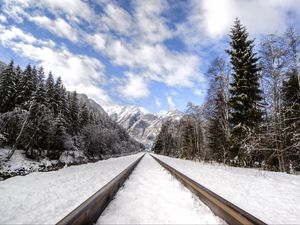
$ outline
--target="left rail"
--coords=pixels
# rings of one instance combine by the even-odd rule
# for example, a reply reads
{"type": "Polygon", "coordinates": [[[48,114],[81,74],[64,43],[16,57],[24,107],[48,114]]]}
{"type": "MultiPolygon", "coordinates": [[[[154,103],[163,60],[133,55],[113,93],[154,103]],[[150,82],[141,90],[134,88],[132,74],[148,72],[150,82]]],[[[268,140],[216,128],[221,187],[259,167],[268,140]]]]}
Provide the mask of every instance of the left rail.
{"type": "Polygon", "coordinates": [[[113,198],[119,189],[124,183],[134,169],[144,156],[144,154],[129,166],[113,179],[85,201],[66,216],[55,225],[91,225],[95,223],[100,216],[103,211],[113,198]]]}

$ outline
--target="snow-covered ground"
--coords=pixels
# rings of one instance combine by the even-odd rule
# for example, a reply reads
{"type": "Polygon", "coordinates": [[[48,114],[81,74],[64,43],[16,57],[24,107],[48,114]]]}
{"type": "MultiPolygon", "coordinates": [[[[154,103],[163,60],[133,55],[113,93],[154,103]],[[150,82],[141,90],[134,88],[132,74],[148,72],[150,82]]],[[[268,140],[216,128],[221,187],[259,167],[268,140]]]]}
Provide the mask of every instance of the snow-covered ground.
{"type": "Polygon", "coordinates": [[[269,224],[300,224],[300,175],[290,175],[285,173],[264,171],[256,169],[250,169],[230,167],[216,164],[211,165],[187,160],[177,159],[158,155],[154,155],[156,156],[173,167],[226,199],[260,219],[269,224]]]}
{"type": "Polygon", "coordinates": [[[121,190],[117,194],[114,200],[110,203],[97,222],[97,224],[217,224],[224,223],[221,219],[215,216],[207,206],[206,206],[195,196],[153,159],[152,159],[150,155],[145,155],[145,156],[133,172],[121,190]]]}
{"type": "Polygon", "coordinates": [[[57,160],[50,160],[46,158],[40,161],[38,161],[26,158],[25,153],[25,151],[21,150],[16,150],[12,157],[11,157],[9,161],[4,161],[6,158],[9,151],[9,149],[6,149],[0,148],[0,159],[1,163],[0,170],[0,179],[1,181],[1,176],[5,177],[9,177],[17,175],[25,175],[32,172],[36,171],[40,171],[44,170],[45,171],[57,168],[60,168],[62,164],[57,160]]]}
{"type": "Polygon", "coordinates": [[[142,154],[140,154],[110,159],[78,166],[70,166],[57,171],[49,172],[34,172],[26,176],[17,176],[0,182],[0,224],[53,224],[57,222],[98,190],[128,166],[142,154]]]}

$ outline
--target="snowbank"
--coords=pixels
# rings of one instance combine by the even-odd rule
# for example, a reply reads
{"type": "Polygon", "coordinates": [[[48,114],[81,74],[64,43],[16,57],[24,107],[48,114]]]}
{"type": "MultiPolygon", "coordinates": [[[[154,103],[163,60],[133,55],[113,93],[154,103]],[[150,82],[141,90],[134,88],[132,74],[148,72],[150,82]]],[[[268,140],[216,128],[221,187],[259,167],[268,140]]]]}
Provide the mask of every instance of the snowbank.
{"type": "Polygon", "coordinates": [[[156,156],[173,167],[226,199],[252,214],[265,222],[269,224],[299,224],[300,220],[300,176],[287,174],[278,172],[263,171],[256,169],[251,169],[231,167],[214,164],[204,164],[187,160],[177,159],[158,155],[154,155],[156,156]]]}
{"type": "Polygon", "coordinates": [[[23,150],[16,150],[15,152],[9,161],[3,161],[6,157],[9,150],[7,149],[1,149],[0,147],[0,158],[1,162],[0,173],[0,179],[12,177],[18,175],[24,175],[37,171],[49,171],[57,169],[62,167],[64,165],[60,161],[56,160],[43,159],[40,161],[33,160],[26,158],[25,153],[23,150]]]}
{"type": "Polygon", "coordinates": [[[1,192],[0,197],[0,224],[54,224],[102,187],[140,156],[140,154],[104,160],[94,163],[90,163],[78,166],[70,166],[57,171],[47,172],[34,172],[26,176],[17,176],[0,182],[0,188],[1,192]]]}

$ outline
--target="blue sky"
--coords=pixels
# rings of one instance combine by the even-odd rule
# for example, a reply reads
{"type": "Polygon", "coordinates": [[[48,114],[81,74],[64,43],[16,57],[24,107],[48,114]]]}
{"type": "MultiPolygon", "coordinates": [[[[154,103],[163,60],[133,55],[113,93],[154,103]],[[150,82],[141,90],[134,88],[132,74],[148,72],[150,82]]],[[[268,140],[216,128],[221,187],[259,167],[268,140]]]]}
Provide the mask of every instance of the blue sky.
{"type": "Polygon", "coordinates": [[[116,105],[134,104],[145,108],[151,112],[157,112],[174,108],[184,110],[188,100],[201,105],[205,96],[207,85],[206,71],[213,58],[225,55],[224,50],[227,46],[229,31],[235,17],[239,17],[250,33],[251,37],[258,38],[256,44],[259,44],[259,37],[273,32],[281,33],[289,26],[295,26],[299,31],[300,7],[300,0],[177,0],[22,0],[0,0],[0,60],[7,62],[12,59],[23,67],[29,63],[43,66],[46,71],[52,71],[55,76],[61,76],[68,90],[76,90],[81,93],[85,93],[107,109],[116,105]]]}

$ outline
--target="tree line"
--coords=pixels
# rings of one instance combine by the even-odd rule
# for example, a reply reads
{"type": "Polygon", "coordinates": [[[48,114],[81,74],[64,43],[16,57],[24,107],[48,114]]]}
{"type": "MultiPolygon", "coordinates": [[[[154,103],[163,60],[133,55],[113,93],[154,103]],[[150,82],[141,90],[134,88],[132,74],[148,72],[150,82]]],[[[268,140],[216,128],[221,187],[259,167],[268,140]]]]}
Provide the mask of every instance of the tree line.
{"type": "Polygon", "coordinates": [[[155,153],[190,159],[211,160],[235,166],[252,167],[262,167],[269,170],[288,172],[300,171],[300,81],[299,77],[300,55],[300,37],[293,28],[288,28],[283,35],[270,34],[263,38],[259,47],[255,49],[254,40],[250,39],[246,29],[237,18],[230,32],[229,49],[226,51],[230,59],[218,57],[212,62],[207,74],[209,81],[209,86],[205,103],[200,106],[189,103],[184,117],[179,121],[167,121],[162,128],[153,147],[155,153]],[[253,50],[258,49],[258,54],[253,50]]]}
{"type": "Polygon", "coordinates": [[[11,149],[7,158],[11,157],[16,149],[24,149],[28,158],[37,159],[44,157],[51,159],[59,159],[63,152],[67,151],[72,152],[79,151],[83,152],[85,156],[91,159],[98,159],[105,155],[110,155],[134,151],[138,151],[142,149],[142,145],[130,138],[126,131],[113,121],[105,114],[91,108],[88,102],[79,102],[77,91],[71,92],[67,92],[60,77],[55,79],[51,72],[46,76],[43,68],[29,65],[23,71],[19,66],[15,66],[13,60],[7,65],[3,65],[0,74],[0,147],[8,147],[11,149]]]}

